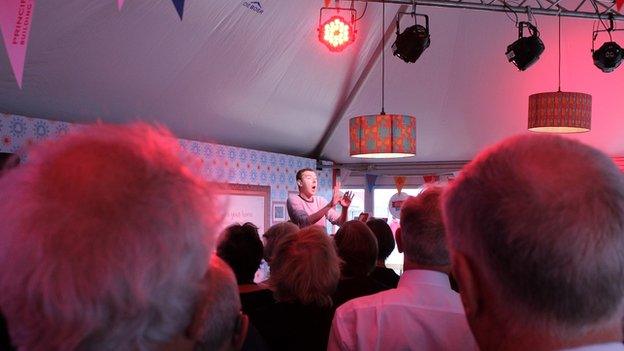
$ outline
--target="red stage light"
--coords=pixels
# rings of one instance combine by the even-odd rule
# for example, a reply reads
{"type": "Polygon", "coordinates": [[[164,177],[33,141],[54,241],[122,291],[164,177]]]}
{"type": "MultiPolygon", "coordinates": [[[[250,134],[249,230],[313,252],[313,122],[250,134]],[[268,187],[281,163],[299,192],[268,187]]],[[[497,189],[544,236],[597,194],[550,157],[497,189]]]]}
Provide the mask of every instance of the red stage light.
{"type": "Polygon", "coordinates": [[[319,27],[319,39],[328,47],[330,51],[342,51],[343,49],[354,41],[354,31],[352,25],[346,21],[342,16],[333,16],[319,27]]]}

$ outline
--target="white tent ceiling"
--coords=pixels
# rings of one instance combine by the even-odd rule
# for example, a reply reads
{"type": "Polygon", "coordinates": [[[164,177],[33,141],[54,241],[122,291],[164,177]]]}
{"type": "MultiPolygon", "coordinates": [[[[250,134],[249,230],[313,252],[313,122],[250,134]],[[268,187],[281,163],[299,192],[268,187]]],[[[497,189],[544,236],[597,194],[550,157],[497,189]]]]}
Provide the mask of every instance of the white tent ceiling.
{"type": "MultiPolygon", "coordinates": [[[[187,0],[181,22],[170,0],[127,0],[120,12],[115,1],[59,0],[39,0],[36,4],[24,72],[23,89],[18,89],[6,54],[0,55],[0,112],[83,123],[99,120],[116,123],[142,119],[166,124],[179,137],[311,157],[334,118],[339,121],[320,157],[342,163],[361,162],[348,156],[348,120],[352,116],[380,112],[381,68],[376,50],[381,34],[381,3],[371,3],[358,25],[357,41],[341,53],[331,53],[318,41],[316,30],[322,1],[261,0],[262,14],[243,6],[244,1],[187,0]],[[364,83],[351,100],[347,99],[360,76],[364,83]],[[365,67],[372,57],[375,63],[367,76],[365,67]]],[[[505,59],[505,47],[517,38],[517,30],[505,14],[470,10],[421,7],[417,10],[430,16],[432,45],[415,64],[407,64],[391,55],[392,34],[386,46],[386,111],[417,116],[417,155],[401,162],[468,160],[484,147],[507,136],[525,132],[529,94],[557,89],[557,19],[538,15],[537,22],[546,50],[539,61],[525,72],[519,72],[505,59]]],[[[624,67],[607,75],[593,66],[590,51],[593,20],[564,18],[562,34],[562,90],[586,92],[593,95],[592,132],[574,136],[613,155],[624,155],[624,125],[623,106],[624,67]]],[[[392,20],[400,5],[386,4],[386,27],[394,27],[392,20]]],[[[624,44],[624,34],[614,33],[614,39],[624,44]]],[[[355,3],[360,15],[364,3],[355,3]]]]}

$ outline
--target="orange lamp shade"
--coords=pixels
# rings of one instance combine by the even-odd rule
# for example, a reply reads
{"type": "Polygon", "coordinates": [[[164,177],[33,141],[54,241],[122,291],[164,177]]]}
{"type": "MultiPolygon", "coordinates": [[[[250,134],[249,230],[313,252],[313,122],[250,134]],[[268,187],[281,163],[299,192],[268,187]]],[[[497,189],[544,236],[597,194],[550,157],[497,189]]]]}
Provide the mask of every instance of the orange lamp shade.
{"type": "Polygon", "coordinates": [[[592,96],[588,94],[575,92],[564,92],[559,91],[555,92],[538,93],[529,96],[528,127],[528,131],[551,133],[575,133],[586,132],[591,129],[591,116],[592,96]]]}
{"type": "Polygon", "coordinates": [[[391,115],[382,114],[378,115],[364,115],[351,118],[349,123],[350,143],[350,155],[353,157],[368,158],[393,158],[414,156],[416,153],[416,118],[408,115],[391,115]]]}

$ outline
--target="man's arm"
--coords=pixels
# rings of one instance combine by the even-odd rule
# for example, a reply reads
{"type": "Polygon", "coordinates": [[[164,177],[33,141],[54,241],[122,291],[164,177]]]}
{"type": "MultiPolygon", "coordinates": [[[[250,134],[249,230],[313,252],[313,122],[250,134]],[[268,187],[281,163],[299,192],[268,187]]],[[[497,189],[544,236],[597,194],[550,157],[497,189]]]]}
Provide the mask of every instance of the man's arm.
{"type": "MultiPolygon", "coordinates": [[[[343,195],[341,197],[338,191],[339,201],[341,205],[341,212],[339,216],[336,211],[332,208],[327,215],[327,217],[333,224],[337,225],[341,225],[345,223],[347,219],[348,213],[348,209],[351,203],[352,199],[354,195],[352,192],[348,191],[343,195]]],[[[334,197],[336,194],[334,192],[334,197]]],[[[333,190],[336,191],[336,188],[333,190]]]]}

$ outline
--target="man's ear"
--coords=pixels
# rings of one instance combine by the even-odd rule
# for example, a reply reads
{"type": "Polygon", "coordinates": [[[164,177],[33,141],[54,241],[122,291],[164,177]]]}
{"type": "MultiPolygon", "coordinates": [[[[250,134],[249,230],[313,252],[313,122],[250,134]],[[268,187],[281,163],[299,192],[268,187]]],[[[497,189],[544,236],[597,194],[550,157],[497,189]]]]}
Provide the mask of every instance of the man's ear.
{"type": "Polygon", "coordinates": [[[403,253],[403,245],[402,238],[401,229],[399,226],[396,230],[395,235],[395,239],[397,247],[397,251],[400,253],[403,253]]]}
{"type": "Polygon", "coordinates": [[[462,253],[457,251],[453,251],[451,256],[452,264],[452,273],[454,278],[458,283],[462,304],[463,304],[467,319],[470,321],[474,319],[478,314],[482,312],[480,304],[482,291],[480,290],[478,276],[475,271],[469,258],[462,253]]]}
{"type": "Polygon", "coordinates": [[[249,318],[245,313],[241,313],[238,320],[237,325],[232,338],[232,350],[241,350],[247,335],[249,326],[249,318]]]}
{"type": "Polygon", "coordinates": [[[302,185],[303,185],[301,180],[299,179],[297,180],[296,181],[298,187],[302,187],[302,185]]]}

